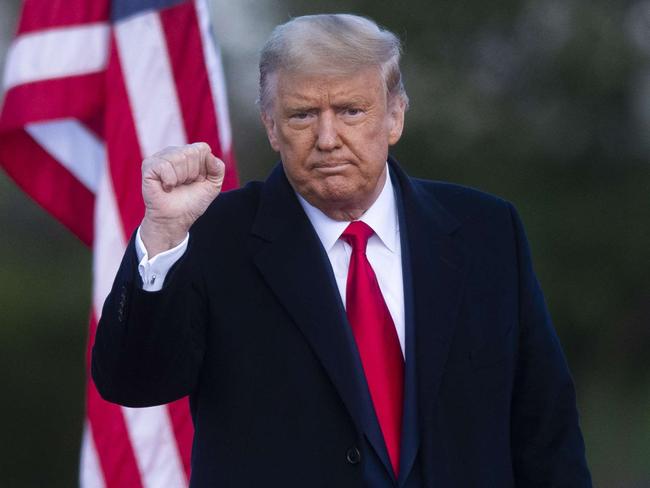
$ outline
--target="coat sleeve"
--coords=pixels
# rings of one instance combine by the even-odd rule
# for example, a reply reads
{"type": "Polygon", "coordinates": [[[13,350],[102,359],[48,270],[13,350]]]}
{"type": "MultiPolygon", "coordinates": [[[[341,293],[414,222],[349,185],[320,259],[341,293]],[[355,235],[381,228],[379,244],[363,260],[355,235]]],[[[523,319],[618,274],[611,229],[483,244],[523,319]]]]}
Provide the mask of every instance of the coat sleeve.
{"type": "Polygon", "coordinates": [[[516,373],[512,403],[511,438],[516,486],[523,487],[585,488],[593,486],[586,461],[584,443],[579,424],[574,385],[557,336],[553,328],[541,289],[533,270],[529,247],[521,221],[514,208],[510,208],[516,238],[519,275],[519,313],[520,331],[516,373]]]}
{"type": "Polygon", "coordinates": [[[92,377],[101,396],[108,401],[131,407],[146,407],[170,402],[192,393],[197,383],[205,348],[206,301],[202,291],[202,275],[192,263],[192,238],[185,254],[171,269],[161,290],[156,292],[143,291],[138,269],[134,237],[128,246],[111,290],[104,304],[92,350],[91,369],[92,377]]]}

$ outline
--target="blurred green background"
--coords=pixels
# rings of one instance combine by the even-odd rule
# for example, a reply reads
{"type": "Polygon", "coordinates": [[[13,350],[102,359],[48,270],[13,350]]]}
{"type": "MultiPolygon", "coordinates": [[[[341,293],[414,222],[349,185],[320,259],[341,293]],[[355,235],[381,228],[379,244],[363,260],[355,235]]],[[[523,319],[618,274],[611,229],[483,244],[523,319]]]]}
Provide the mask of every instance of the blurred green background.
{"type": "MultiPolygon", "coordinates": [[[[235,148],[242,182],[264,178],[275,159],[266,142],[255,108],[257,52],[275,24],[306,13],[342,11],[366,15],[399,34],[406,44],[403,69],[411,102],[404,137],[393,152],[412,175],[456,182],[494,193],[515,202],[526,224],[538,273],[575,378],[590,464],[596,487],[650,488],[650,1],[575,0],[485,1],[320,1],[316,11],[311,1],[215,1],[211,3],[217,37],[222,45],[229,89],[235,148]]],[[[0,173],[0,362],[3,398],[0,407],[0,487],[70,487],[76,485],[84,403],[84,357],[91,282],[91,254],[86,248],[17,189],[4,173],[0,173]]],[[[0,62],[4,59],[14,28],[19,8],[17,0],[0,0],[0,62]]]]}

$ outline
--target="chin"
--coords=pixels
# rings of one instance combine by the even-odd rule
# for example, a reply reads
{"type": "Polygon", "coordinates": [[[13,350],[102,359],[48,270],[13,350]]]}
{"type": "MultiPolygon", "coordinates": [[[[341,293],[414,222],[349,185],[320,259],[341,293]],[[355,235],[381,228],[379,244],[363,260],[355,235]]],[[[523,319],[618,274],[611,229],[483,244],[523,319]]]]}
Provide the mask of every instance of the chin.
{"type": "Polygon", "coordinates": [[[307,200],[315,206],[325,212],[358,208],[363,205],[360,197],[362,194],[359,189],[342,186],[336,186],[332,187],[322,188],[311,193],[312,198],[307,200]]]}
{"type": "Polygon", "coordinates": [[[359,196],[363,191],[360,186],[351,184],[349,177],[339,176],[334,176],[325,179],[315,190],[315,192],[321,199],[334,201],[347,201],[359,196]]]}

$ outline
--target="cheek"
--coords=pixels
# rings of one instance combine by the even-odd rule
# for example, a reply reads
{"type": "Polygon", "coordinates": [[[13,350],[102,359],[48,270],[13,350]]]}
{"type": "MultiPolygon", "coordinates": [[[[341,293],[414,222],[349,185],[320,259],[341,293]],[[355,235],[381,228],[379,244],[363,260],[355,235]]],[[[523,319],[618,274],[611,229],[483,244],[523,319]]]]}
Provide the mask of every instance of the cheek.
{"type": "Polygon", "coordinates": [[[307,130],[289,135],[282,134],[281,138],[280,151],[286,157],[290,157],[296,160],[294,163],[303,162],[309,155],[313,147],[313,137],[307,133],[307,130]]]}
{"type": "Polygon", "coordinates": [[[368,143],[359,147],[359,151],[358,153],[363,162],[362,166],[360,170],[363,175],[366,179],[376,179],[378,175],[382,172],[385,166],[388,154],[388,145],[386,144],[368,143]]]}
{"type": "Polygon", "coordinates": [[[346,138],[346,142],[348,146],[359,158],[367,163],[370,163],[378,159],[385,159],[388,149],[388,136],[387,127],[379,121],[373,121],[364,127],[354,131],[350,131],[346,138]]]}
{"type": "Polygon", "coordinates": [[[285,171],[293,186],[299,190],[304,189],[314,183],[314,176],[308,171],[308,163],[311,152],[311,146],[306,138],[300,138],[295,136],[290,139],[283,139],[280,150],[280,153],[285,171]]]}

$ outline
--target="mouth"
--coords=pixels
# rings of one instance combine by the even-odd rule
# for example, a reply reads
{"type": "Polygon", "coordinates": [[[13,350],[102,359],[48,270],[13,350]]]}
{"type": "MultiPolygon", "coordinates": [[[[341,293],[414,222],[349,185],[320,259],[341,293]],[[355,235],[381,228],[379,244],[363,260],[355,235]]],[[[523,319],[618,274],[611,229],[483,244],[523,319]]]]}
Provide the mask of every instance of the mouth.
{"type": "Polygon", "coordinates": [[[344,170],[351,164],[349,161],[343,160],[341,161],[320,161],[313,164],[312,167],[315,170],[323,173],[330,174],[338,173],[344,170]]]}

